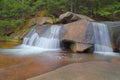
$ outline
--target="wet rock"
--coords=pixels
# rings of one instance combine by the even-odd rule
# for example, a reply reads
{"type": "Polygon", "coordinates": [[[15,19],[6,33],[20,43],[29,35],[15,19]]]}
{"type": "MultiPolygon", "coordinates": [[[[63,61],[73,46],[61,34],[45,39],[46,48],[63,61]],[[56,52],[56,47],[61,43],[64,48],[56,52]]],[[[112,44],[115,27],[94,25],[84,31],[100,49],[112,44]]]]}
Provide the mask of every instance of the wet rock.
{"type": "Polygon", "coordinates": [[[19,31],[12,34],[11,35],[10,37],[12,40],[17,39],[19,39],[17,38],[21,39],[27,34],[28,30],[19,30],[19,31]]]}
{"type": "Polygon", "coordinates": [[[61,14],[58,19],[57,22],[58,23],[68,23],[79,20],[84,19],[91,21],[95,21],[94,20],[84,15],[72,13],[73,12],[68,12],[61,14]]]}
{"type": "Polygon", "coordinates": [[[120,70],[119,66],[120,68],[120,63],[107,62],[103,61],[93,61],[89,62],[81,63],[76,63],[68,65],[64,67],[58,69],[54,71],[41,75],[39,75],[39,76],[28,79],[29,80],[119,80],[120,78],[120,70]]]}
{"type": "Polygon", "coordinates": [[[51,25],[44,25],[40,26],[37,26],[36,29],[37,33],[41,36],[51,25]]]}
{"type": "Polygon", "coordinates": [[[112,32],[111,30],[112,36],[111,38],[113,39],[111,39],[112,41],[113,48],[117,50],[115,51],[119,51],[120,53],[120,25],[119,27],[115,27],[111,28],[114,30],[112,32]]]}

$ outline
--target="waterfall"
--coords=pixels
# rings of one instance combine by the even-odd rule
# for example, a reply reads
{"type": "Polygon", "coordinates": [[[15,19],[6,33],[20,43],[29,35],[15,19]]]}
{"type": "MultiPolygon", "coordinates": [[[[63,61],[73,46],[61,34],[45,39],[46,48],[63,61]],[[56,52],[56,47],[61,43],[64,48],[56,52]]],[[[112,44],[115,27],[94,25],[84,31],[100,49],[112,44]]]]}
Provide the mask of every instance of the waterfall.
{"type": "Polygon", "coordinates": [[[102,23],[100,23],[92,22],[91,24],[93,28],[94,36],[94,44],[95,42],[94,47],[94,53],[103,53],[101,52],[108,53],[113,52],[113,51],[110,38],[109,32],[107,27],[108,26],[102,23]]]}
{"type": "Polygon", "coordinates": [[[37,29],[32,29],[23,39],[23,43],[24,45],[33,46],[45,49],[60,49],[60,34],[61,26],[53,25],[49,28],[49,29],[45,31],[46,32],[41,35],[43,36],[39,36],[39,35],[36,30],[37,29]]]}
{"type": "MultiPolygon", "coordinates": [[[[23,56],[33,54],[39,54],[46,51],[53,51],[60,50],[60,39],[62,36],[61,32],[62,28],[61,26],[53,25],[52,26],[48,26],[46,31],[46,28],[45,31],[42,32],[44,34],[38,34],[40,33],[36,32],[40,30],[37,28],[33,28],[23,39],[23,40],[22,44],[15,47],[16,48],[8,49],[0,49],[0,53],[1,52],[8,54],[6,53],[10,54],[8,53],[12,54],[11,53],[18,55],[25,55],[23,56]]],[[[41,32],[41,28],[40,31],[41,32]]]]}

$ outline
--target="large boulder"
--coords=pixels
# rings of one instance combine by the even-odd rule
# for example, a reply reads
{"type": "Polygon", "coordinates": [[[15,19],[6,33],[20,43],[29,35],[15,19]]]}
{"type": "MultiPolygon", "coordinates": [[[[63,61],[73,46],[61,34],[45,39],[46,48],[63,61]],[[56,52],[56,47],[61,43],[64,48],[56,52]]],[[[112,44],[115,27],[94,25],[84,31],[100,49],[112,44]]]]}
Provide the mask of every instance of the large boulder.
{"type": "Polygon", "coordinates": [[[90,22],[84,19],[77,21],[63,25],[66,31],[66,33],[64,35],[63,40],[66,40],[76,42],[82,42],[85,37],[87,28],[89,23],[90,22]]]}
{"type": "Polygon", "coordinates": [[[87,40],[86,34],[88,30],[88,24],[91,22],[85,19],[82,19],[71,23],[65,24],[64,27],[66,31],[66,33],[64,35],[63,39],[62,39],[64,44],[65,44],[69,45],[68,42],[72,45],[69,46],[73,46],[71,47],[70,48],[75,52],[83,52],[87,49],[91,47],[92,45],[89,43],[87,43],[91,41],[87,40]],[[79,47],[77,45],[78,43],[80,43],[78,44],[83,46],[79,47]]]}
{"type": "Polygon", "coordinates": [[[26,80],[120,80],[120,62],[113,62],[97,61],[92,61],[90,62],[80,63],[76,63],[68,65],[64,67],[58,69],[54,71],[46,73],[47,74],[40,75],[26,80]]]}
{"type": "Polygon", "coordinates": [[[58,19],[57,22],[58,23],[68,23],[79,20],[84,19],[91,21],[95,21],[94,20],[84,15],[72,13],[73,12],[68,12],[61,14],[58,19]]]}

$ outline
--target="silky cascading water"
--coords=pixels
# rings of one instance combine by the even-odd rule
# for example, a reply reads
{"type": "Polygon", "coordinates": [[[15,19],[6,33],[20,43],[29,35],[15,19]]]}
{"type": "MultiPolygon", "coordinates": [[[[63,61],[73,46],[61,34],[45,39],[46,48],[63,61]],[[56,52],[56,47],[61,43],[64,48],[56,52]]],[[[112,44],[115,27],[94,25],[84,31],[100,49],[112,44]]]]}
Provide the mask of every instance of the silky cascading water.
{"type": "Polygon", "coordinates": [[[33,46],[45,49],[60,49],[60,34],[61,26],[54,26],[56,25],[52,26],[46,31],[44,31],[46,32],[41,35],[43,36],[39,36],[39,35],[36,31],[36,29],[32,29],[30,32],[29,34],[28,32],[28,36],[27,34],[23,39],[23,43],[24,45],[33,46]]]}
{"type": "Polygon", "coordinates": [[[93,31],[94,35],[93,33],[94,43],[94,53],[108,53],[109,54],[113,52],[113,51],[110,38],[109,32],[107,27],[108,26],[102,23],[92,22],[91,25],[93,27],[93,31]]]}
{"type": "Polygon", "coordinates": [[[23,40],[22,44],[18,46],[13,49],[0,49],[0,52],[4,52],[9,53],[7,52],[12,53],[16,53],[25,54],[23,55],[28,54],[32,54],[39,53],[45,51],[53,51],[60,50],[60,39],[62,35],[61,32],[62,28],[61,26],[53,25],[52,26],[48,26],[50,27],[41,35],[38,34],[40,33],[38,33],[36,28],[33,28],[23,39],[23,40]]]}

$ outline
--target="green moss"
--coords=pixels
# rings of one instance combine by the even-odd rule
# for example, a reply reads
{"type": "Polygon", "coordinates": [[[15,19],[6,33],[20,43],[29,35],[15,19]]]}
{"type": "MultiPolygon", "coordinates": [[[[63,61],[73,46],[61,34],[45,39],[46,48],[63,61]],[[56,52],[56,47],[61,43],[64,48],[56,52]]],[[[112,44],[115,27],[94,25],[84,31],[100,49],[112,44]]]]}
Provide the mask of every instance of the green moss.
{"type": "Polygon", "coordinates": [[[19,41],[20,41],[20,37],[16,36],[14,39],[14,40],[19,41]]]}
{"type": "Polygon", "coordinates": [[[9,41],[10,39],[10,37],[8,36],[2,36],[0,37],[6,41],[9,41]]]}
{"type": "Polygon", "coordinates": [[[52,16],[53,23],[56,23],[56,17],[54,16],[52,16]]]}

